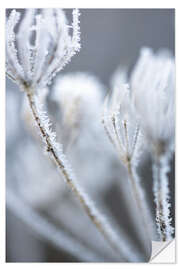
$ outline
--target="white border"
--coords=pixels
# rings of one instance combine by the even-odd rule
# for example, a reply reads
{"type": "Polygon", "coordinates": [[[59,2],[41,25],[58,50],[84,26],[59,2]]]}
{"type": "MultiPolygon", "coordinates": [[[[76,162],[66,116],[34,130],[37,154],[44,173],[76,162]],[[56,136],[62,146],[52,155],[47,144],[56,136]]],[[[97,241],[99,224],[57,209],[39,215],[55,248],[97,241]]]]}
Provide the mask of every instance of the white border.
{"type": "Polygon", "coordinates": [[[1,39],[0,48],[0,99],[0,128],[1,126],[0,133],[0,184],[0,263],[2,260],[2,258],[5,258],[5,78],[4,74],[5,52],[4,31],[4,21],[5,15],[4,10],[0,9],[0,41],[1,39]]]}
{"type": "Polygon", "coordinates": [[[76,1],[64,0],[58,1],[60,0],[45,0],[47,1],[42,0],[36,1],[37,0],[27,1],[21,1],[23,0],[15,1],[11,1],[7,0],[0,4],[3,6],[1,7],[6,8],[41,8],[52,7],[57,8],[55,7],[70,8],[74,7],[83,8],[175,8],[177,2],[172,0],[173,1],[162,1],[156,0],[146,1],[138,0],[134,1],[130,0],[122,1],[113,0],[109,1],[101,1],[93,0],[89,1],[77,0],[76,1]]]}
{"type": "MultiPolygon", "coordinates": [[[[119,1],[96,1],[92,0],[88,2],[87,0],[82,1],[76,0],[77,1],[57,0],[48,0],[12,1],[4,0],[6,1],[1,1],[0,10],[0,75],[0,124],[1,128],[0,137],[0,168],[1,172],[0,183],[0,264],[5,262],[5,191],[5,91],[4,62],[5,58],[4,53],[4,8],[28,8],[33,7],[37,8],[56,7],[70,8],[74,7],[85,8],[176,8],[176,28],[180,23],[180,17],[178,5],[179,1],[160,1],[156,0],[146,1],[119,1]]],[[[165,269],[171,265],[167,264],[156,265],[150,264],[119,264],[115,263],[111,264],[110,263],[102,264],[88,264],[80,263],[82,264],[52,263],[54,264],[48,263],[15,263],[7,264],[0,265],[1,270],[2,269],[12,267],[15,269],[23,268],[28,269],[36,268],[41,269],[41,268],[46,269],[50,267],[57,268],[65,268],[69,269],[73,266],[73,269],[87,268],[92,269],[105,269],[119,269],[122,265],[123,269],[142,268],[151,266],[160,270],[160,268],[165,269]]],[[[180,166],[178,163],[179,159],[179,147],[178,138],[180,138],[179,126],[178,121],[180,124],[178,117],[180,114],[180,106],[177,102],[177,120],[178,118],[176,129],[176,147],[177,151],[176,158],[176,166],[177,164],[176,173],[176,208],[180,197],[177,191],[180,190],[179,177],[179,171],[178,167],[180,166]]],[[[177,73],[177,98],[179,102],[179,95],[178,90],[180,74],[178,66],[179,54],[177,49],[176,51],[177,73]]],[[[180,48],[179,43],[179,28],[176,31],[176,48],[180,48]]],[[[176,228],[180,225],[178,221],[179,217],[178,212],[176,209],[176,228]]],[[[174,264],[170,267],[178,267],[178,264],[174,264]]],[[[176,234],[179,240],[179,234],[176,230],[176,234]]],[[[176,241],[176,248],[179,245],[176,241]]]]}

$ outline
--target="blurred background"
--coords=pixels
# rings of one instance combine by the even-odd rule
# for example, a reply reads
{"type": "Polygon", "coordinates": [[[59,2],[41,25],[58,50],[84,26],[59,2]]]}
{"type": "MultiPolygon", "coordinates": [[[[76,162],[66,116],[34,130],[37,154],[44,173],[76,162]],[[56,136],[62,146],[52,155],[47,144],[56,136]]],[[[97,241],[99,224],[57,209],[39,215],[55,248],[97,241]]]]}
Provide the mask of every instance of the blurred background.
{"type": "MultiPolygon", "coordinates": [[[[63,181],[59,181],[56,171],[43,154],[40,146],[26,122],[28,113],[24,108],[24,96],[12,82],[7,79],[6,86],[7,91],[6,106],[6,178],[7,182],[6,243],[6,262],[68,262],[91,261],[123,261],[122,257],[118,259],[109,248],[90,222],[77,202],[66,187],[63,181]]],[[[80,23],[81,31],[81,41],[82,47],[80,51],[62,71],[62,75],[71,72],[89,72],[98,78],[102,94],[102,101],[110,86],[111,77],[120,64],[126,66],[131,70],[139,54],[139,50],[145,46],[155,49],[168,48],[174,55],[175,45],[175,10],[169,9],[81,9],[80,23]]],[[[121,165],[115,152],[108,141],[101,127],[99,111],[93,121],[93,125],[87,121],[88,129],[82,129],[79,137],[75,144],[68,151],[67,155],[74,167],[85,189],[104,213],[108,215],[110,222],[125,236],[121,243],[132,246],[132,252],[137,253],[140,261],[148,261],[151,253],[150,243],[145,236],[137,209],[134,208],[127,181],[126,171],[121,165]]],[[[149,155],[146,151],[139,171],[152,215],[154,215],[153,205],[151,163],[149,155]]],[[[58,106],[50,96],[47,102],[47,106],[53,119],[61,121],[58,106]]],[[[174,223],[174,161],[173,159],[170,177],[170,187],[172,198],[172,215],[174,223]]],[[[70,22],[72,10],[65,10],[70,22]]],[[[62,141],[66,144],[65,138],[61,137],[62,141]]]]}

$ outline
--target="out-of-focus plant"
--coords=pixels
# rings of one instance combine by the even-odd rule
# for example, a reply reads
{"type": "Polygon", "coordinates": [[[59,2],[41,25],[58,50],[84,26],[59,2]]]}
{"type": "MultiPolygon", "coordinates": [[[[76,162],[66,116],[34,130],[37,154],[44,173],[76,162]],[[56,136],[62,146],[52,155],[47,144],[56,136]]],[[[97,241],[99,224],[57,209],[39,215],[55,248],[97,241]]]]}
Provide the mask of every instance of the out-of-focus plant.
{"type": "Polygon", "coordinates": [[[50,84],[53,78],[70,60],[73,55],[80,50],[79,12],[77,9],[73,10],[73,21],[72,26],[68,25],[64,12],[59,9],[41,9],[43,10],[28,9],[24,15],[23,19],[20,20],[20,13],[14,10],[10,13],[6,27],[6,64],[7,76],[12,80],[19,85],[20,89],[26,94],[32,114],[46,148],[46,151],[57,166],[66,182],[77,197],[93,223],[104,236],[115,251],[123,254],[125,259],[134,257],[128,245],[123,245],[120,238],[111,227],[103,216],[99,212],[92,202],[79,185],[73,172],[71,166],[63,152],[62,146],[56,140],[56,133],[52,131],[50,121],[46,112],[44,111],[40,102],[41,92],[46,86],[50,84]],[[15,35],[15,27],[18,26],[18,33],[15,35]],[[72,28],[72,35],[69,34],[69,28],[72,28]]]}
{"type": "Polygon", "coordinates": [[[151,225],[148,210],[138,176],[135,169],[141,152],[141,145],[147,145],[152,155],[153,167],[154,199],[156,206],[156,220],[158,232],[161,240],[164,241],[171,239],[174,231],[174,229],[171,224],[170,211],[168,179],[167,174],[170,168],[169,163],[170,158],[174,150],[174,111],[175,67],[174,60],[168,51],[163,50],[154,55],[151,49],[146,48],[141,50],[141,55],[129,79],[130,85],[124,83],[128,81],[126,72],[120,69],[117,73],[114,79],[114,87],[112,92],[106,98],[103,117],[103,124],[108,137],[117,150],[121,161],[126,166],[139,210],[145,213],[144,223],[149,232],[148,224],[151,225]]]}
{"type": "Polygon", "coordinates": [[[148,144],[153,160],[154,199],[156,206],[156,219],[158,231],[161,240],[164,241],[171,239],[174,229],[171,224],[172,219],[170,216],[169,190],[167,173],[170,171],[169,162],[174,151],[175,121],[175,103],[174,99],[175,83],[175,65],[173,56],[166,50],[162,50],[154,54],[151,49],[144,48],[141,51],[140,57],[135,67],[131,77],[132,96],[133,102],[148,144]]]}
{"type": "Polygon", "coordinates": [[[61,129],[64,132],[64,136],[67,140],[68,148],[78,139],[79,135],[83,130],[87,129],[87,123],[94,124],[94,120],[100,114],[103,97],[103,85],[98,81],[96,77],[90,74],[81,72],[76,72],[78,73],[67,74],[59,76],[54,85],[53,88],[52,100],[57,104],[60,109],[61,113],[61,129]]]}

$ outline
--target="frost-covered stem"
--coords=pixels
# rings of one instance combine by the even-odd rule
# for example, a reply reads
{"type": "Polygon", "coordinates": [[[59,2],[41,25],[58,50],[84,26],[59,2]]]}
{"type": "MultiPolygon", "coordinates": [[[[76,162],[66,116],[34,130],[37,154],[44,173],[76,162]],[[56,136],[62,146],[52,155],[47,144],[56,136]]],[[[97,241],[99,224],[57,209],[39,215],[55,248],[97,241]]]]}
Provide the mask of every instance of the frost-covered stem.
{"type": "Polygon", "coordinates": [[[151,239],[151,235],[150,226],[152,224],[149,224],[150,220],[149,214],[146,206],[144,205],[145,203],[144,193],[141,187],[139,182],[139,178],[134,167],[129,160],[127,163],[127,167],[129,179],[132,187],[133,193],[137,206],[139,210],[142,215],[142,219],[146,232],[150,239],[151,239]]]}
{"type": "Polygon", "coordinates": [[[169,209],[171,205],[170,206],[169,199],[169,190],[167,173],[169,172],[169,161],[168,157],[164,156],[162,157],[157,157],[157,158],[153,160],[153,185],[154,199],[156,207],[156,219],[157,229],[160,236],[160,240],[162,241],[166,241],[172,239],[172,235],[174,231],[174,229],[171,225],[170,211],[169,209]]]}
{"type": "Polygon", "coordinates": [[[51,155],[52,158],[56,164],[62,174],[64,179],[67,184],[71,189],[79,200],[84,209],[91,220],[97,228],[103,235],[113,249],[117,252],[124,255],[122,256],[126,259],[130,259],[132,257],[131,250],[123,244],[121,246],[118,236],[104,218],[99,212],[96,208],[93,203],[79,186],[68,162],[65,158],[64,154],[61,152],[59,155],[59,148],[58,150],[59,145],[54,141],[52,141],[50,134],[51,132],[43,121],[42,122],[41,114],[37,105],[37,101],[34,94],[33,90],[27,87],[24,87],[34,119],[38,127],[41,134],[42,139],[46,146],[47,150],[51,155]]]}

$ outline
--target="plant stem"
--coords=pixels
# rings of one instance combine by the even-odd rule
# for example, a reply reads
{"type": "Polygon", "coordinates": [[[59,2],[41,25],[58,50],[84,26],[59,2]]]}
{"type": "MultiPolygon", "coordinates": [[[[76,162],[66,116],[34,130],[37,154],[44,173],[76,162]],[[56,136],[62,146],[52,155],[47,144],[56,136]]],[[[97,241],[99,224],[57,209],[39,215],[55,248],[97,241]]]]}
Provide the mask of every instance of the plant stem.
{"type": "Polygon", "coordinates": [[[145,201],[143,191],[139,184],[139,180],[137,174],[135,170],[132,166],[131,162],[130,161],[127,163],[127,167],[128,173],[132,188],[134,197],[138,208],[140,212],[142,215],[142,219],[147,235],[150,238],[148,239],[152,239],[152,233],[150,230],[150,219],[147,207],[145,207],[145,201]]]}
{"type": "Polygon", "coordinates": [[[155,192],[154,192],[156,208],[156,219],[158,230],[159,235],[160,233],[160,238],[162,241],[166,241],[165,226],[163,215],[162,198],[161,186],[160,175],[160,167],[158,162],[155,162],[157,163],[153,165],[153,169],[154,183],[154,188],[155,192]]]}
{"type": "Polygon", "coordinates": [[[170,206],[169,199],[169,192],[168,181],[167,172],[169,171],[169,167],[168,162],[169,162],[168,157],[164,156],[165,157],[159,157],[153,160],[153,185],[154,199],[156,206],[156,220],[158,232],[160,236],[161,241],[166,241],[172,239],[172,235],[174,231],[174,229],[171,225],[170,210],[169,211],[170,206]]]}
{"type": "MultiPolygon", "coordinates": [[[[122,147],[122,146],[117,129],[116,120],[115,116],[113,116],[111,120],[112,120],[113,130],[114,128],[114,133],[116,137],[116,140],[118,144],[118,151],[120,160],[121,160],[126,167],[127,169],[133,192],[136,203],[138,208],[142,214],[143,223],[145,227],[147,235],[148,235],[150,240],[154,234],[155,229],[153,230],[154,227],[152,223],[152,218],[147,206],[145,205],[143,208],[142,201],[144,205],[146,202],[144,198],[144,193],[140,185],[139,184],[139,178],[134,168],[132,165],[130,157],[125,156],[125,157],[120,153],[124,151],[122,147]]],[[[126,145],[126,150],[128,154],[129,151],[129,143],[127,126],[127,122],[125,119],[124,124],[124,129],[126,145]]],[[[102,122],[106,133],[111,142],[114,146],[116,149],[116,145],[107,128],[105,124],[104,117],[102,122]]],[[[138,126],[135,135],[134,144],[132,152],[131,156],[133,154],[135,150],[135,145],[137,141],[139,131],[139,127],[138,126]]]]}
{"type": "Polygon", "coordinates": [[[74,176],[71,171],[70,165],[64,161],[64,153],[58,154],[57,143],[52,141],[50,134],[50,130],[47,128],[45,123],[43,123],[42,119],[37,107],[35,96],[32,90],[26,87],[25,90],[34,119],[38,127],[44,142],[47,148],[47,151],[50,153],[52,158],[55,162],[57,166],[60,170],[67,184],[71,189],[79,200],[84,209],[91,220],[97,228],[103,235],[105,239],[109,242],[110,246],[117,252],[123,255],[124,259],[130,259],[131,255],[131,252],[127,246],[122,244],[120,247],[119,243],[122,241],[117,240],[120,238],[116,234],[111,228],[107,222],[104,218],[95,207],[93,203],[78,185],[74,176]],[[63,155],[63,159],[62,156],[63,155]]]}

